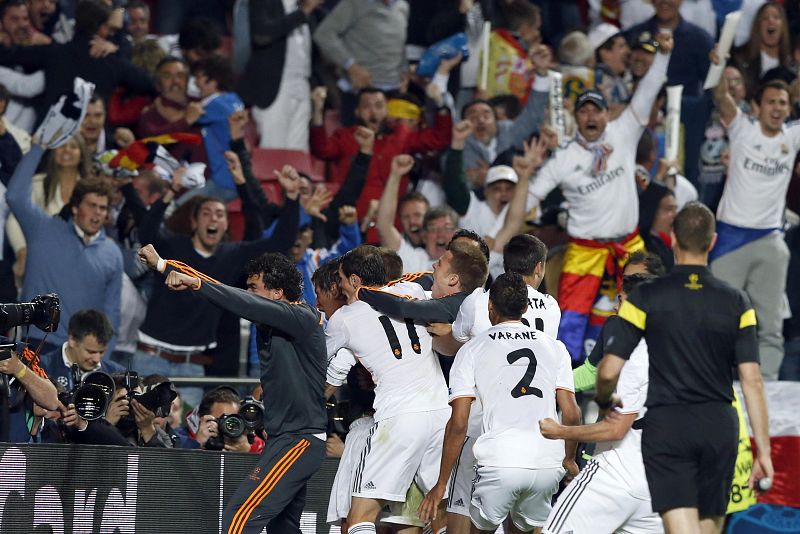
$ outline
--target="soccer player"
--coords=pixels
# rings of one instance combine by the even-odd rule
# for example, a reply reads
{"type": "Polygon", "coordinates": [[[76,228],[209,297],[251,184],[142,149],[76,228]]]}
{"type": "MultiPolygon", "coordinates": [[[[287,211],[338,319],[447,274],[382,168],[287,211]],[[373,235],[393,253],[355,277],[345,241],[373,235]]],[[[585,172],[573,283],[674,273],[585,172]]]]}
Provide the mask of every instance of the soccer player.
{"type": "Polygon", "coordinates": [[[790,255],[781,230],[784,220],[785,199],[800,144],[800,120],[785,124],[793,106],[789,86],[781,80],[766,81],[757,93],[756,119],[752,119],[740,111],[727,89],[727,82],[724,77],[714,92],[722,123],[726,126],[730,144],[730,161],[727,178],[717,212],[717,242],[711,253],[711,269],[714,275],[737,289],[748,291],[758,318],[758,339],[762,374],[769,380],[776,380],[784,354],[783,329],[784,309],[783,305],[790,255]]]}
{"type": "Polygon", "coordinates": [[[383,315],[355,297],[360,287],[384,287],[386,276],[383,258],[379,248],[366,245],[352,250],[342,257],[340,269],[340,286],[348,299],[348,305],[341,308],[330,318],[325,332],[328,355],[332,356],[343,347],[350,349],[371,374],[376,385],[374,423],[360,462],[354,474],[351,507],[347,520],[349,534],[375,532],[375,523],[385,501],[404,502],[412,481],[416,481],[425,492],[436,482],[444,429],[449,413],[447,402],[447,389],[439,363],[431,347],[431,337],[424,327],[383,315]]]}
{"type": "Polygon", "coordinates": [[[645,247],[637,231],[638,215],[638,196],[635,179],[636,159],[636,141],[641,135],[649,119],[652,107],[665,79],[673,44],[671,33],[661,33],[656,37],[660,51],[646,75],[640,82],[630,103],[617,119],[610,121],[608,106],[602,94],[595,90],[586,91],[577,98],[574,111],[578,132],[574,139],[556,151],[553,157],[540,167],[531,181],[529,190],[537,205],[555,188],[560,187],[569,204],[567,231],[570,238],[565,255],[558,293],[562,314],[558,337],[565,343],[574,361],[580,364],[585,358],[585,339],[595,340],[606,317],[591,313],[605,274],[615,276],[628,254],[645,247]],[[609,206],[624,206],[624,209],[609,210],[609,206]]]}
{"type": "Polygon", "coordinates": [[[302,277],[292,260],[281,254],[267,253],[247,263],[247,291],[221,284],[184,264],[162,259],[150,244],[138,252],[143,262],[151,268],[167,275],[166,285],[174,291],[190,290],[220,307],[257,324],[264,408],[264,429],[269,438],[256,466],[230,499],[223,513],[223,528],[228,534],[259,533],[266,527],[270,532],[287,532],[300,533],[300,518],[304,507],[307,481],[318,470],[325,456],[326,425],[327,419],[323,394],[325,375],[325,344],[319,311],[299,301],[302,294],[302,277]]]}
{"type": "MultiPolygon", "coordinates": [[[[546,246],[542,241],[532,235],[522,234],[514,237],[504,246],[503,259],[505,271],[520,274],[527,285],[528,305],[521,319],[523,323],[554,337],[557,333],[561,314],[558,304],[553,297],[537,291],[545,275],[546,246]]],[[[469,533],[469,506],[474,470],[473,446],[482,432],[482,411],[480,398],[472,404],[467,434],[459,459],[456,465],[447,505],[448,519],[448,531],[452,534],[469,533]]],[[[452,325],[452,336],[450,325],[438,324],[429,329],[441,334],[434,340],[434,347],[442,353],[454,354],[463,344],[491,327],[488,309],[489,292],[479,287],[464,300],[452,325]]]]}
{"type": "Polygon", "coordinates": [[[494,532],[509,514],[514,526],[524,533],[543,526],[551,507],[550,502],[567,470],[573,477],[579,472],[574,460],[576,442],[551,441],[544,438],[533,423],[538,418],[556,418],[556,406],[560,407],[565,424],[574,425],[580,422],[580,411],[574,398],[570,358],[563,344],[520,321],[528,305],[526,283],[517,273],[504,273],[494,283],[490,291],[489,310],[492,327],[474,338],[459,351],[450,374],[450,399],[452,414],[447,425],[438,482],[426,496],[419,510],[422,520],[436,516],[436,508],[446,491],[451,472],[459,457],[466,435],[471,403],[479,396],[483,403],[483,426],[485,431],[473,448],[477,467],[469,510],[472,523],[480,532],[494,532]]]}
{"type": "MultiPolygon", "coordinates": [[[[659,515],[653,512],[641,454],[641,430],[645,413],[644,402],[647,396],[648,376],[648,355],[646,342],[642,339],[632,353],[629,362],[623,369],[617,384],[616,394],[621,399],[622,407],[610,412],[606,418],[594,424],[577,426],[564,426],[551,419],[540,420],[541,434],[549,439],[569,439],[584,442],[600,442],[593,457],[575,480],[560,496],[549,516],[544,529],[544,534],[585,534],[619,532],[642,534],[663,534],[663,525],[659,515]]],[[[623,280],[622,300],[639,283],[656,277],[650,273],[628,274],[623,280]]]]}
{"type": "Polygon", "coordinates": [[[598,368],[597,403],[603,412],[620,403],[612,395],[622,368],[642,337],[647,341],[649,356],[649,382],[646,402],[647,420],[642,437],[642,455],[654,510],[662,516],[667,533],[694,534],[720,532],[727,505],[738,447],[738,419],[733,405],[733,367],[737,367],[756,444],[750,486],[754,489],[757,479],[773,477],[766,401],[758,360],[755,313],[746,295],[715,278],[707,268],[708,254],[716,239],[714,217],[705,205],[692,201],[677,214],[673,227],[672,238],[676,264],[670,274],[636,287],[619,309],[619,320],[606,343],[605,355],[598,368]]]}

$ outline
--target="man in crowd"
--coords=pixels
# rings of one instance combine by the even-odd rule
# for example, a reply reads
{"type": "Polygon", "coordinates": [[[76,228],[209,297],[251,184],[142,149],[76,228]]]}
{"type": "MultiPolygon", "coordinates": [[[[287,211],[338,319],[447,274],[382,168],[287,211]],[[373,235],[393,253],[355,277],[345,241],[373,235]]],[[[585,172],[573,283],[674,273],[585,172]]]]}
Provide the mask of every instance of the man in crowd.
{"type": "MultiPolygon", "coordinates": [[[[450,141],[452,122],[449,111],[440,95],[436,103],[438,107],[433,126],[415,131],[402,123],[390,128],[387,123],[388,112],[385,92],[369,86],[359,91],[356,112],[359,123],[375,133],[372,162],[357,207],[360,220],[365,217],[371,200],[380,198],[385,187],[392,159],[395,155],[440,150],[446,147],[450,141]]],[[[314,92],[314,109],[311,131],[311,152],[314,156],[331,162],[330,181],[343,182],[351,164],[352,158],[359,152],[359,145],[354,136],[357,126],[341,128],[328,137],[322,122],[322,109],[324,102],[324,89],[318,87],[314,92]]],[[[399,190],[403,195],[408,188],[408,178],[403,174],[399,190]]],[[[377,236],[368,236],[368,242],[373,242],[377,236]]],[[[410,172],[411,166],[405,172],[410,172]]]]}
{"type": "Polygon", "coordinates": [[[69,318],[68,329],[68,339],[60,348],[42,356],[42,365],[50,378],[67,391],[71,391],[76,385],[73,381],[72,366],[78,364],[79,378],[92,371],[102,371],[109,374],[125,372],[121,365],[105,357],[106,351],[114,333],[113,328],[108,318],[101,312],[89,309],[77,311],[69,318]]]}
{"type": "Polygon", "coordinates": [[[139,0],[134,0],[127,3],[126,11],[128,24],[127,25],[128,32],[134,45],[142,43],[146,40],[156,38],[150,32],[150,9],[147,3],[139,0]]]}
{"type": "Polygon", "coordinates": [[[791,109],[790,87],[780,80],[767,81],[757,93],[756,120],[749,118],[738,108],[723,77],[714,92],[721,121],[727,128],[731,156],[725,185],[717,212],[719,237],[711,255],[712,273],[737,289],[745,290],[752,300],[758,319],[759,351],[763,376],[769,380],[776,380],[784,354],[782,330],[784,314],[782,303],[785,291],[790,254],[781,230],[784,220],[784,203],[779,200],[785,198],[800,145],[800,123],[785,124],[791,109]]]}
{"type": "MultiPolygon", "coordinates": [[[[204,110],[199,102],[189,102],[187,87],[189,76],[189,66],[184,60],[169,56],[161,60],[156,68],[156,84],[158,95],[151,106],[142,113],[135,132],[139,138],[174,133],[202,133],[197,123],[204,110]]],[[[178,160],[188,160],[194,162],[205,162],[207,157],[202,145],[193,145],[185,143],[177,143],[166,146],[170,153],[178,160]]]]}
{"type": "Polygon", "coordinates": [[[414,159],[410,155],[402,154],[392,158],[390,173],[381,197],[376,220],[376,225],[382,245],[397,252],[401,258],[405,272],[426,271],[444,252],[458,226],[458,217],[454,210],[448,206],[430,209],[426,212],[422,221],[421,242],[424,247],[416,247],[403,237],[395,225],[398,193],[404,177],[414,165],[414,159]]]}
{"type": "Polygon", "coordinates": [[[655,15],[648,20],[630,28],[626,32],[629,42],[646,31],[651,36],[655,36],[661,31],[670,32],[674,41],[675,56],[669,65],[667,73],[667,86],[683,85],[683,94],[681,112],[681,121],[685,128],[684,150],[685,174],[690,180],[695,180],[698,172],[699,153],[705,126],[711,110],[708,99],[704,98],[702,86],[709,68],[709,54],[714,44],[711,36],[700,27],[684,19],[679,12],[683,0],[654,0],[655,15]]]}
{"type": "MultiPolygon", "coordinates": [[[[16,126],[27,132],[32,132],[36,121],[36,112],[34,106],[34,99],[44,91],[44,72],[40,71],[28,73],[19,68],[15,69],[3,66],[0,70],[0,78],[13,97],[8,103],[6,114],[7,119],[16,126]]],[[[25,0],[11,0],[0,4],[0,39],[4,46],[26,46],[46,44],[50,41],[46,36],[34,29],[30,22],[28,7],[25,0]]]]}
{"type": "MultiPolygon", "coordinates": [[[[110,193],[104,182],[90,179],[78,181],[70,198],[67,219],[47,216],[39,206],[34,204],[31,195],[32,177],[45,149],[41,145],[35,144],[17,167],[8,186],[7,200],[28,241],[27,265],[21,298],[26,301],[36,295],[54,292],[60,295],[61,320],[57,331],[49,335],[46,351],[56,350],[68,339],[68,319],[79,310],[90,309],[102,311],[109,319],[114,329],[119,328],[122,275],[123,266],[121,252],[115,243],[107,237],[103,226],[108,214],[110,193]]],[[[39,332],[32,330],[30,335],[35,339],[41,339],[39,332]]]]}
{"type": "Polygon", "coordinates": [[[409,4],[404,0],[385,2],[375,2],[371,0],[343,0],[329,13],[315,31],[313,37],[321,51],[334,63],[347,73],[338,83],[343,91],[342,120],[346,126],[353,124],[358,117],[358,112],[353,116],[353,109],[360,105],[360,90],[369,87],[375,87],[384,91],[395,90],[401,87],[407,68],[404,50],[409,13],[409,4]]]}
{"type": "Polygon", "coordinates": [[[672,48],[672,37],[663,32],[657,36],[661,52],[639,85],[629,105],[619,117],[611,122],[606,101],[602,94],[593,90],[582,93],[575,102],[575,114],[578,130],[575,139],[558,150],[552,158],[539,168],[530,185],[530,193],[536,204],[542,200],[556,187],[560,187],[569,203],[567,231],[570,239],[565,256],[558,292],[562,315],[558,338],[564,342],[575,362],[582,362],[590,348],[585,346],[584,340],[595,340],[608,311],[591,313],[604,275],[608,274],[615,280],[627,254],[643,248],[643,242],[637,231],[638,203],[635,175],[636,144],[630,141],[640,137],[649,118],[651,109],[665,77],[672,48]],[[624,206],[626,208],[607,211],[610,205],[624,206]]]}
{"type": "Polygon", "coordinates": [[[287,10],[281,0],[270,0],[262,2],[253,2],[249,7],[249,20],[250,42],[245,44],[250,51],[250,58],[242,74],[237,91],[249,105],[260,136],[259,144],[261,148],[308,150],[308,123],[311,117],[310,82],[314,55],[311,36],[315,21],[313,14],[323,0],[305,0],[297,2],[295,10],[287,10]],[[263,69],[269,69],[274,75],[263,76],[263,69]],[[275,128],[274,124],[282,124],[281,128],[275,128]]]}

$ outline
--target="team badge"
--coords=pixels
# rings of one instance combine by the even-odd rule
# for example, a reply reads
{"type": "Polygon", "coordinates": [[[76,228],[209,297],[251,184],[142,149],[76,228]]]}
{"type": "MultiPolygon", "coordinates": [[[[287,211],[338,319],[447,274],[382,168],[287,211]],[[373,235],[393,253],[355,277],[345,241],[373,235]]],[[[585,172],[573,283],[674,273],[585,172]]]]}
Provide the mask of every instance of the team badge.
{"type": "Polygon", "coordinates": [[[789,149],[787,145],[782,143],[780,146],[781,153],[784,155],[786,155],[789,153],[789,149]]]}
{"type": "Polygon", "coordinates": [[[697,290],[702,289],[703,285],[698,283],[699,278],[698,274],[693,273],[689,275],[689,283],[683,285],[690,290],[697,290]]]}

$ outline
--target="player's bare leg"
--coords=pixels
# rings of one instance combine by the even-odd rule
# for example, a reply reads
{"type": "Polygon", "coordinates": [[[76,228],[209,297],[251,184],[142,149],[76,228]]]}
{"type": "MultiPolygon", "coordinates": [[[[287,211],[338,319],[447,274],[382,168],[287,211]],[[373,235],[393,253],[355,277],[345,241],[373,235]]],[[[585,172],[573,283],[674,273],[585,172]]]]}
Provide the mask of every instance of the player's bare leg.
{"type": "Polygon", "coordinates": [[[700,520],[697,508],[692,508],[685,507],[672,509],[661,514],[665,529],[667,534],[702,534],[703,532],[700,527],[700,520]]]}
{"type": "Polygon", "coordinates": [[[470,534],[472,525],[470,517],[450,512],[447,515],[447,534],[470,534]]]}
{"type": "Polygon", "coordinates": [[[716,516],[710,516],[706,517],[702,517],[700,520],[700,525],[702,534],[719,534],[722,530],[724,523],[724,517],[716,516]]]}
{"type": "Polygon", "coordinates": [[[378,500],[358,497],[353,496],[351,500],[351,507],[347,518],[348,532],[360,526],[359,531],[365,534],[370,532],[366,523],[372,523],[372,532],[376,531],[375,526],[382,506],[382,502],[378,500]],[[367,529],[363,530],[360,529],[367,526],[367,529]]]}

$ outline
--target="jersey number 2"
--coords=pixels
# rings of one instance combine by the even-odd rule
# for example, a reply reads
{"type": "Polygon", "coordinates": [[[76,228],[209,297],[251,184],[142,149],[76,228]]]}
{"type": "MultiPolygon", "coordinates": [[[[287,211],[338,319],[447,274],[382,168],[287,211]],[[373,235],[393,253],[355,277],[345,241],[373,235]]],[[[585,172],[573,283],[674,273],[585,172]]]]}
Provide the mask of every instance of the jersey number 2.
{"type": "Polygon", "coordinates": [[[537,361],[535,355],[531,349],[526,348],[513,351],[507,355],[507,360],[511,365],[523,358],[528,358],[528,364],[527,369],[524,375],[517,385],[511,391],[512,398],[517,398],[528,395],[533,395],[543,399],[543,392],[538,388],[532,387],[531,383],[536,371],[537,365],[537,361]]]}
{"type": "MultiPolygon", "coordinates": [[[[402,359],[403,354],[401,345],[397,334],[389,317],[382,315],[378,318],[382,325],[388,340],[392,352],[396,359],[402,359]]],[[[419,337],[417,334],[413,320],[407,318],[405,322],[412,349],[416,354],[421,354],[421,346],[419,337]]]]}

